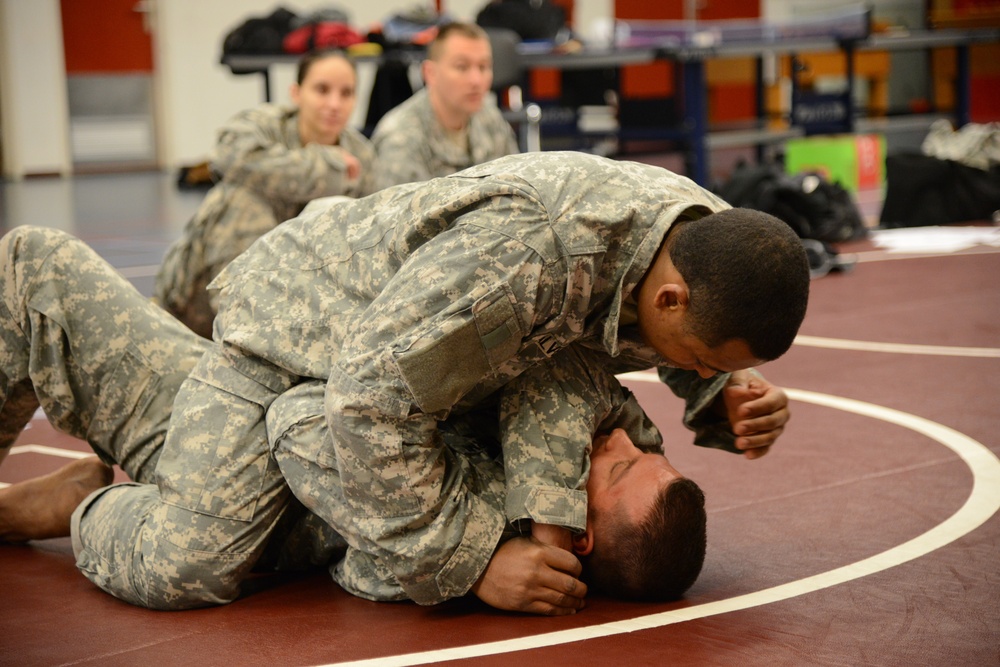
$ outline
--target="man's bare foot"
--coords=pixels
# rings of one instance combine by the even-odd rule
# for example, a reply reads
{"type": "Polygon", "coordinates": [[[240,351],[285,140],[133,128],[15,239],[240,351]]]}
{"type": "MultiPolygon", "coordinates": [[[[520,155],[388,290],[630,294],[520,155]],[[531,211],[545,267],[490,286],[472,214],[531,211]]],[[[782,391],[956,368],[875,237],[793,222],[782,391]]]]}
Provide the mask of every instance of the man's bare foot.
{"type": "Polygon", "coordinates": [[[0,542],[16,543],[34,540],[68,536],[70,532],[70,518],[79,503],[92,492],[111,483],[113,479],[113,470],[96,457],[88,457],[73,462],[50,474],[15,484],[0,490],[0,542]]]}

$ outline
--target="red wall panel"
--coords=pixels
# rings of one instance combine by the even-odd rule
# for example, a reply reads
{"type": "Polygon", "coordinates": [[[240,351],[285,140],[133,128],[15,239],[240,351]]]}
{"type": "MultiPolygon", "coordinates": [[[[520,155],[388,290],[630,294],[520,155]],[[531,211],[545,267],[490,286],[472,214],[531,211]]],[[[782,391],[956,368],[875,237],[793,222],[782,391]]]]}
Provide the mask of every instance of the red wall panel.
{"type": "Polygon", "coordinates": [[[61,0],[61,9],[66,70],[68,74],[111,72],[149,72],[153,70],[151,40],[143,28],[143,15],[133,10],[138,0],[61,0]]]}

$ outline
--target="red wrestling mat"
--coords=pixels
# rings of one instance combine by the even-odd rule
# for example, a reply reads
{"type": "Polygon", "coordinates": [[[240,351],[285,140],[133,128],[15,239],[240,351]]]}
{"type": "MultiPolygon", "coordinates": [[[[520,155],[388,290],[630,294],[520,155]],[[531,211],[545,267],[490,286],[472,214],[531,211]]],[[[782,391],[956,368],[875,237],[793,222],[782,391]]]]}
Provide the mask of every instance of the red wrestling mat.
{"type": "MultiPolygon", "coordinates": [[[[315,665],[355,661],[383,665],[457,661],[464,665],[554,664],[789,665],[996,665],[1000,651],[1000,519],[995,513],[1000,495],[1000,409],[1000,253],[979,250],[956,255],[890,260],[865,252],[854,272],[816,280],[801,341],[784,358],[763,368],[770,380],[792,390],[793,419],[775,451],[757,462],[694,447],[679,423],[680,407],[665,388],[641,378],[626,380],[665,433],[670,461],[705,488],[709,511],[709,550],[702,576],[682,602],[665,605],[633,604],[592,597],[587,609],[573,617],[553,619],[501,613],[469,598],[432,608],[362,601],[342,592],[325,574],[257,578],[242,599],[224,608],[168,613],[136,609],[101,592],[76,572],[68,539],[42,541],[23,547],[0,547],[3,611],[0,615],[0,663],[14,665],[315,665]],[[895,346],[871,351],[863,342],[891,343],[895,346]]],[[[0,468],[0,481],[11,483],[68,463],[44,449],[10,455],[0,468]]],[[[45,422],[36,419],[18,442],[86,452],[86,445],[52,432],[45,422]]]]}

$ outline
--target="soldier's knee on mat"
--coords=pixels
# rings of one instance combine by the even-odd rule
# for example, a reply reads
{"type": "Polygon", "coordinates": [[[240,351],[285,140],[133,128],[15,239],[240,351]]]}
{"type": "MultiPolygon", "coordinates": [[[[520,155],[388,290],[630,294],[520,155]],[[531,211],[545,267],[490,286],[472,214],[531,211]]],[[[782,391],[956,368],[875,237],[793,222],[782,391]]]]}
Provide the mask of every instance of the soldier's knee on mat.
{"type": "Polygon", "coordinates": [[[138,581],[134,577],[136,573],[122,572],[108,572],[92,552],[85,551],[77,556],[77,566],[85,576],[104,591],[126,602],[147,609],[162,611],[180,611],[228,604],[239,596],[239,585],[229,580],[204,579],[204,569],[195,565],[171,567],[169,581],[155,572],[140,573],[138,581]]]}
{"type": "Polygon", "coordinates": [[[0,241],[0,246],[3,250],[3,254],[9,253],[12,246],[19,254],[33,254],[40,251],[46,252],[58,243],[75,238],[63,231],[54,229],[29,225],[17,227],[6,233],[0,241]]]}
{"type": "Polygon", "coordinates": [[[183,536],[175,529],[178,524],[170,506],[161,501],[157,486],[125,483],[98,490],[76,508],[72,520],[73,547],[79,570],[101,589],[133,605],[156,610],[182,610],[226,604],[238,598],[241,583],[249,573],[253,563],[252,554],[208,552],[204,544],[177,542],[183,536]]]}
{"type": "Polygon", "coordinates": [[[244,577],[237,573],[229,571],[218,572],[220,568],[214,567],[206,562],[173,562],[169,568],[169,581],[153,576],[148,586],[145,606],[152,609],[163,610],[181,610],[223,605],[233,602],[240,595],[240,584],[244,577]]]}

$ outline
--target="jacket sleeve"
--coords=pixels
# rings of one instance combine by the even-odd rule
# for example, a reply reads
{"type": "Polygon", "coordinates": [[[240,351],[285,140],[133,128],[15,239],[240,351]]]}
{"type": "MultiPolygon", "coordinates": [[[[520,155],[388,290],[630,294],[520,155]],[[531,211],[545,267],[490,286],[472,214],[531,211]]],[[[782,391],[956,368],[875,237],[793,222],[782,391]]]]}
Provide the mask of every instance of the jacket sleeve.
{"type": "Polygon", "coordinates": [[[497,389],[495,373],[516,354],[531,323],[539,316],[538,295],[548,280],[543,274],[545,266],[531,249],[499,233],[469,224],[448,230],[410,256],[347,335],[326,387],[326,414],[342,478],[345,500],[356,520],[356,528],[378,558],[390,569],[410,598],[425,605],[465,594],[488,563],[506,521],[502,510],[479,498],[464,481],[461,459],[444,446],[439,426],[460,400],[497,389]]]}
{"type": "Polygon", "coordinates": [[[505,387],[501,399],[501,435],[507,491],[505,508],[508,521],[530,519],[536,522],[557,525],[576,531],[585,530],[587,505],[586,486],[590,465],[589,456],[595,434],[619,427],[626,429],[635,443],[648,451],[659,451],[661,437],[632,396],[606,368],[603,357],[579,346],[571,345],[543,363],[525,372],[505,387]]]}
{"type": "Polygon", "coordinates": [[[694,445],[720,449],[736,453],[743,453],[734,446],[735,438],[727,418],[715,411],[714,404],[730,377],[729,373],[720,374],[708,379],[701,378],[696,372],[660,366],[658,373],[661,380],[679,397],[685,400],[684,425],[695,433],[694,445]]]}
{"type": "Polygon", "coordinates": [[[375,176],[376,158],[374,146],[370,140],[359,132],[347,127],[342,133],[340,144],[344,149],[358,159],[361,167],[361,174],[357,180],[348,182],[343,194],[352,197],[363,197],[375,192],[375,176]]]}
{"type": "Polygon", "coordinates": [[[228,182],[246,187],[269,200],[302,205],[315,198],[345,193],[354,183],[348,179],[343,148],[311,143],[305,146],[289,145],[280,119],[253,110],[235,116],[220,132],[212,161],[213,168],[228,182]]]}

